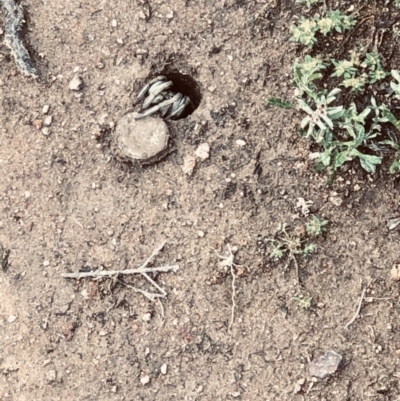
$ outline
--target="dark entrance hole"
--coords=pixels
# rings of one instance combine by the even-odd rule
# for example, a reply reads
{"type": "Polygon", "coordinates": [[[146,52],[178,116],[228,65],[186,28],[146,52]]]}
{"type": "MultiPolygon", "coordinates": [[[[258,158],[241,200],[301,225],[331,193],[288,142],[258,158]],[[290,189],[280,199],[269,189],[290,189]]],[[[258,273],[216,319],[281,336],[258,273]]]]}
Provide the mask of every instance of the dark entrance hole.
{"type": "Polygon", "coordinates": [[[189,97],[191,101],[186,108],[183,113],[178,119],[185,118],[191,114],[197,109],[201,102],[201,92],[200,87],[196,80],[190,75],[172,71],[168,72],[162,71],[156,75],[163,75],[173,82],[173,86],[171,87],[171,91],[175,92],[179,92],[189,97]]]}

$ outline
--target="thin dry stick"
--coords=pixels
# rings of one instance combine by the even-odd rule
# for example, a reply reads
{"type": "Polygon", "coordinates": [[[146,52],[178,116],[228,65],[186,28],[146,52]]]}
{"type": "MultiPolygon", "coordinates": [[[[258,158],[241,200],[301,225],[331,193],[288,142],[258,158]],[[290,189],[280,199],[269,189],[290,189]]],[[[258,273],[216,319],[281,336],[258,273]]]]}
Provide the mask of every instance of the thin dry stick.
{"type": "Polygon", "coordinates": [[[142,266],[136,269],[116,270],[98,270],[86,272],[62,273],[61,276],[65,278],[71,278],[78,279],[90,277],[98,278],[111,277],[117,275],[124,275],[141,274],[145,275],[145,273],[160,272],[176,271],[179,269],[179,265],[168,265],[164,266],[150,268],[145,268],[142,266]]]}
{"type": "Polygon", "coordinates": [[[231,317],[230,322],[228,328],[231,329],[232,325],[233,325],[236,305],[235,298],[236,293],[235,284],[236,277],[234,269],[235,268],[233,267],[238,265],[234,264],[234,256],[232,252],[230,244],[228,244],[229,255],[227,256],[222,256],[217,254],[218,257],[223,260],[220,264],[221,267],[229,267],[232,277],[232,298],[231,296],[232,302],[231,317]]]}
{"type": "Polygon", "coordinates": [[[300,283],[299,272],[299,268],[296,257],[292,254],[291,255],[291,256],[293,260],[295,265],[296,271],[297,281],[299,285],[300,283]]]}
{"type": "Polygon", "coordinates": [[[362,305],[363,300],[365,295],[366,289],[366,287],[365,287],[362,292],[358,306],[357,310],[354,316],[353,317],[345,326],[346,330],[351,324],[355,323],[354,322],[357,318],[360,312],[362,305]]]}
{"type": "Polygon", "coordinates": [[[230,267],[230,269],[232,277],[232,301],[231,318],[229,326],[229,328],[230,330],[232,326],[234,321],[234,315],[236,306],[235,297],[236,292],[235,289],[235,284],[236,276],[234,270],[233,263],[230,267]]]}
{"type": "Polygon", "coordinates": [[[88,277],[97,278],[108,278],[123,275],[141,274],[149,283],[159,291],[159,293],[154,293],[143,290],[126,283],[121,282],[126,286],[143,295],[152,301],[158,298],[164,298],[168,293],[154,281],[147,273],[160,272],[176,271],[179,269],[179,265],[168,265],[149,268],[147,266],[150,262],[162,249],[166,243],[166,241],[159,245],[141,266],[135,269],[117,270],[99,270],[87,272],[63,273],[61,275],[62,277],[67,278],[79,279],[88,277]]]}

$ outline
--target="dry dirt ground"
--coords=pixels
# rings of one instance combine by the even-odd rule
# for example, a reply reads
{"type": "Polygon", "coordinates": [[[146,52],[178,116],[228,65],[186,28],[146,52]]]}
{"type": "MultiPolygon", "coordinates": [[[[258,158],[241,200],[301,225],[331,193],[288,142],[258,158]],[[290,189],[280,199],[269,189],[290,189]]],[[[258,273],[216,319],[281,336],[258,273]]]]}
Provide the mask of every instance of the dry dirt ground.
{"type": "MultiPolygon", "coordinates": [[[[38,81],[19,75],[6,47],[1,47],[0,76],[0,244],[10,251],[8,269],[0,274],[0,399],[6,401],[43,400],[332,400],[400,400],[400,336],[398,284],[390,279],[390,270],[398,261],[399,232],[386,230],[386,221],[398,213],[400,185],[396,179],[385,176],[368,176],[355,167],[339,175],[331,187],[325,186],[326,176],[312,172],[308,164],[309,144],[297,135],[299,115],[266,106],[267,96],[290,97],[290,69],[296,54],[288,30],[294,11],[292,2],[229,0],[143,0],[59,1],[25,0],[27,23],[26,41],[41,74],[38,81]],[[169,154],[157,163],[141,167],[116,158],[110,140],[113,125],[132,106],[135,95],[146,79],[161,71],[189,73],[199,84],[202,100],[195,113],[169,125],[172,137],[169,154]],[[312,212],[331,221],[326,237],[318,240],[319,250],[307,263],[298,257],[299,278],[293,263],[271,261],[269,244],[263,239],[273,236],[280,223],[300,228],[306,221],[295,207],[299,197],[313,201],[312,212]],[[168,242],[151,265],[179,264],[179,271],[153,275],[154,280],[169,293],[161,302],[151,302],[117,280],[68,280],[61,277],[62,272],[96,269],[125,269],[140,266],[163,240],[168,242]],[[331,349],[343,355],[343,364],[336,374],[321,380],[310,377],[307,364],[321,352],[331,349]],[[210,144],[210,159],[197,159],[192,175],[182,173],[183,161],[203,143],[210,144]],[[228,244],[236,248],[234,295],[230,268],[221,267],[219,256],[227,253],[228,244]],[[313,296],[311,309],[303,311],[293,297],[300,294],[313,296]],[[53,119],[45,136],[39,127],[46,104],[53,119]],[[85,85],[79,93],[69,90],[69,82],[78,73],[85,85]],[[367,289],[358,319],[346,329],[345,325],[355,314],[363,288],[367,289]],[[230,328],[233,294],[236,305],[233,324],[230,328]]],[[[141,277],[127,277],[124,282],[150,291],[148,283],[141,277]]]]}

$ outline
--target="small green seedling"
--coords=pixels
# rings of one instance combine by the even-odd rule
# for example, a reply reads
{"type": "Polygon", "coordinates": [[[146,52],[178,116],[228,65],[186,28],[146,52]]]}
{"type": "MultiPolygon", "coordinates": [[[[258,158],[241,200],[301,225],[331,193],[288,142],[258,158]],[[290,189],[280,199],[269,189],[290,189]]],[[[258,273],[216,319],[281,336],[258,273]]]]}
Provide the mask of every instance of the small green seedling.
{"type": "Polygon", "coordinates": [[[315,237],[322,235],[327,230],[327,226],[329,222],[328,220],[321,220],[316,216],[312,216],[311,221],[307,224],[306,229],[307,232],[310,236],[315,237]]]}
{"type": "Polygon", "coordinates": [[[326,17],[321,17],[317,14],[312,18],[301,17],[296,25],[292,25],[290,29],[292,35],[290,39],[292,41],[298,42],[307,46],[311,49],[318,41],[316,35],[320,33],[325,36],[334,32],[342,33],[347,30],[351,29],[356,23],[356,20],[350,16],[343,14],[339,10],[329,11],[326,17]]]}
{"type": "Polygon", "coordinates": [[[303,310],[306,310],[310,308],[311,307],[313,298],[308,295],[303,295],[301,294],[292,298],[298,302],[299,307],[303,310]]]}
{"type": "Polygon", "coordinates": [[[275,260],[279,260],[288,257],[294,259],[297,255],[301,255],[304,259],[308,259],[317,249],[317,244],[309,243],[306,238],[300,236],[292,232],[289,232],[286,225],[283,225],[279,228],[276,239],[269,239],[270,242],[272,242],[272,249],[270,255],[271,259],[275,260]]]}

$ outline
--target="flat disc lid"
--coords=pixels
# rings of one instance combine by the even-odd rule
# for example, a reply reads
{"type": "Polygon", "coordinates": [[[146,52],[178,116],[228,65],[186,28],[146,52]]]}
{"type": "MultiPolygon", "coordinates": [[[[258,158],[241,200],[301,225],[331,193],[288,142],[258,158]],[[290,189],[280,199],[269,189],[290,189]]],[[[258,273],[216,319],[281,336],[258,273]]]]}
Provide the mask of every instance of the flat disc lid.
{"type": "Polygon", "coordinates": [[[125,155],[136,160],[145,160],[150,158],[165,150],[168,144],[169,135],[167,126],[161,118],[153,117],[149,117],[139,120],[135,120],[135,117],[139,114],[136,112],[129,112],[122,117],[118,122],[115,131],[115,135],[118,146],[125,155]]]}

